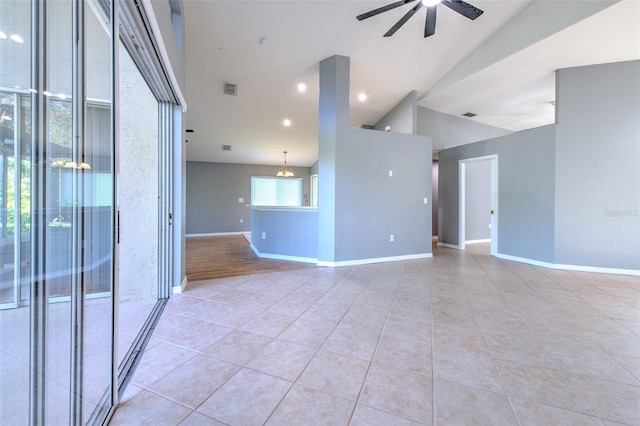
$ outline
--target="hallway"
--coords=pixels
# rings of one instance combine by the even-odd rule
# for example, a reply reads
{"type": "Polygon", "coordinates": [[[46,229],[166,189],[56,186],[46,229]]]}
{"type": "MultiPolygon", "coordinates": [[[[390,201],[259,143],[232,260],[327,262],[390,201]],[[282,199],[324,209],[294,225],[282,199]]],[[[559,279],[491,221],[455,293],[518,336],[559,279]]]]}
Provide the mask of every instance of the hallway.
{"type": "Polygon", "coordinates": [[[640,424],[640,277],[551,270],[492,258],[487,244],[476,244],[464,251],[436,248],[433,259],[337,268],[311,268],[189,283],[186,292],[171,297],[124,398],[110,424],[199,425],[393,425],[489,423],[494,424],[640,424]]]}

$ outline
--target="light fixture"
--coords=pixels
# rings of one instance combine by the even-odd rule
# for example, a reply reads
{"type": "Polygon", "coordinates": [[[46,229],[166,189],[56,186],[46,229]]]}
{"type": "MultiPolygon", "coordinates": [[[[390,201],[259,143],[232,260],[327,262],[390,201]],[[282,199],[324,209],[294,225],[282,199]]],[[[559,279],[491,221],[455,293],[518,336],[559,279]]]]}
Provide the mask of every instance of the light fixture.
{"type": "Polygon", "coordinates": [[[52,94],[52,93],[48,91],[44,91],[43,94],[46,96],[51,96],[52,94]]]}
{"type": "Polygon", "coordinates": [[[283,151],[284,157],[284,165],[280,171],[279,170],[276,176],[279,177],[294,177],[294,173],[290,170],[289,170],[287,166],[286,157],[287,151],[283,151]]]}
{"type": "Polygon", "coordinates": [[[284,119],[283,121],[283,125],[287,127],[291,126],[291,120],[287,119],[284,119]]]}
{"type": "Polygon", "coordinates": [[[11,34],[10,37],[12,41],[19,43],[23,43],[24,39],[23,41],[22,37],[16,34],[11,34]]]}
{"type": "Polygon", "coordinates": [[[63,168],[83,169],[87,170],[91,170],[91,166],[88,163],[82,162],[79,165],[75,162],[72,161],[64,163],[63,168]]]}
{"type": "Polygon", "coordinates": [[[421,0],[424,6],[431,7],[429,6],[434,6],[441,2],[441,0],[421,0]]]}
{"type": "Polygon", "coordinates": [[[367,95],[364,93],[360,93],[358,96],[358,100],[361,102],[363,102],[367,100],[367,95]]]}
{"type": "Polygon", "coordinates": [[[306,92],[307,87],[305,83],[299,83],[297,87],[297,88],[299,92],[306,92]]]}
{"type": "Polygon", "coordinates": [[[66,95],[62,93],[59,93],[55,96],[58,98],[62,100],[68,99],[66,95]]]}
{"type": "Polygon", "coordinates": [[[0,31],[0,39],[6,39],[7,37],[7,36],[4,32],[0,31]]]}

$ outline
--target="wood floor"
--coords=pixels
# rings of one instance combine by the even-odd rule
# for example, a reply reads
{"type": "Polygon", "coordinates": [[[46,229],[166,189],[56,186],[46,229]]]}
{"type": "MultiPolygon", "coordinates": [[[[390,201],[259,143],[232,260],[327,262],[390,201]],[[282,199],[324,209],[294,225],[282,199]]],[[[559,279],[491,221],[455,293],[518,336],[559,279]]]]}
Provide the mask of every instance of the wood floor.
{"type": "Polygon", "coordinates": [[[245,237],[241,235],[231,236],[193,237],[186,238],[186,260],[187,278],[188,282],[211,279],[263,273],[267,272],[288,271],[316,267],[314,264],[310,264],[259,258],[254,253],[245,237]]]}

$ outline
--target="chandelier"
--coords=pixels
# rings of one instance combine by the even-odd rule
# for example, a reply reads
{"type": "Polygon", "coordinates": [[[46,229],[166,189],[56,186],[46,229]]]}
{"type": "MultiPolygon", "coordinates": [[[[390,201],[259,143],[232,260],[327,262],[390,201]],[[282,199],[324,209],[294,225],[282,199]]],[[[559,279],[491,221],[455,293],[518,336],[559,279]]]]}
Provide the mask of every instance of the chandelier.
{"type": "Polygon", "coordinates": [[[287,151],[283,151],[284,157],[284,165],[281,170],[277,172],[277,177],[294,177],[294,173],[290,170],[287,167],[286,157],[287,151]]]}

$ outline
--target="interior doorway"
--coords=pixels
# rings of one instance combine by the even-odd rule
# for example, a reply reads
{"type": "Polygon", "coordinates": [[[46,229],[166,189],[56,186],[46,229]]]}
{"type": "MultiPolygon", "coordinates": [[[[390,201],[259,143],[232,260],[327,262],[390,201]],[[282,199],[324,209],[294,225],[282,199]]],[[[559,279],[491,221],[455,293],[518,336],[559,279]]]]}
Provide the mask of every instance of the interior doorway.
{"type": "MultiPolygon", "coordinates": [[[[498,253],[498,218],[499,214],[498,207],[498,155],[490,155],[485,156],[459,160],[459,222],[458,226],[459,232],[459,238],[458,249],[464,250],[468,241],[467,236],[468,231],[467,224],[467,201],[478,194],[468,191],[473,191],[472,184],[467,181],[467,170],[480,162],[485,162],[489,165],[490,185],[488,206],[491,249],[491,255],[494,256],[498,253]]],[[[484,241],[480,239],[473,239],[476,241],[484,241]]]]}

